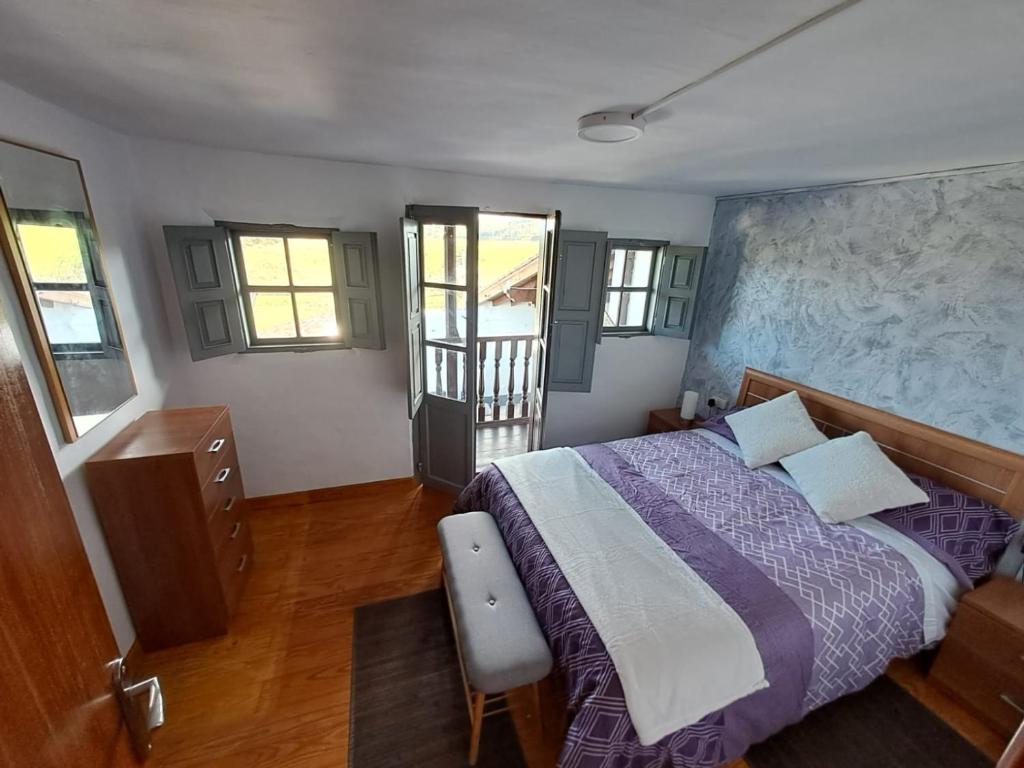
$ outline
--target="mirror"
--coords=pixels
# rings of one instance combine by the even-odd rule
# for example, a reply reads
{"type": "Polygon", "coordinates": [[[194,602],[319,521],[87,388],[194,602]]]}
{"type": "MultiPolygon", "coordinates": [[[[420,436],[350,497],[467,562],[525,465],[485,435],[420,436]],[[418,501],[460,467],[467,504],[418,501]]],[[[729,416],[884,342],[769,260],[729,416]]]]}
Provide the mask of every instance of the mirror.
{"type": "Polygon", "coordinates": [[[19,296],[65,439],[73,442],[136,394],[136,385],[122,339],[122,332],[101,260],[99,242],[79,161],[0,139],[0,239],[15,287],[19,296]]]}

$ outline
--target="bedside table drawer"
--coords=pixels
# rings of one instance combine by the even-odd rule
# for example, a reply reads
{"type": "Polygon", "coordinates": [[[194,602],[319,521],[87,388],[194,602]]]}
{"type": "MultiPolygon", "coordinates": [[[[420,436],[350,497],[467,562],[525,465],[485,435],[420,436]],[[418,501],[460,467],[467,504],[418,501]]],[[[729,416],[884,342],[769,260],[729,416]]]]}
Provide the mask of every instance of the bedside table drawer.
{"type": "Polygon", "coordinates": [[[672,408],[649,411],[646,435],[696,428],[697,424],[695,420],[681,418],[677,408],[672,408]]]}
{"type": "Polygon", "coordinates": [[[1024,689],[1024,636],[1010,629],[1000,622],[966,604],[962,604],[955,615],[947,638],[970,650],[1001,675],[1011,679],[1024,689]]]}
{"type": "Polygon", "coordinates": [[[968,705],[1006,736],[1011,736],[1024,719],[1024,683],[1015,678],[1011,678],[985,658],[955,639],[947,639],[943,643],[940,653],[931,670],[929,677],[942,685],[945,689],[968,705]]]}

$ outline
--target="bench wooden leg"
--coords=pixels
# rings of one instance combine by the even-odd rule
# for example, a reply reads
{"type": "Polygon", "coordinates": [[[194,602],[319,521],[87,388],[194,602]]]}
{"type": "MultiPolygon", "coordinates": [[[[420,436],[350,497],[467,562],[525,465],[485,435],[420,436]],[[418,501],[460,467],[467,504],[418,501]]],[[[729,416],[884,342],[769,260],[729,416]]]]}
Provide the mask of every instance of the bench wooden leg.
{"type": "Polygon", "coordinates": [[[477,763],[484,713],[485,693],[474,691],[472,695],[471,738],[469,756],[469,765],[473,766],[477,763]]]}

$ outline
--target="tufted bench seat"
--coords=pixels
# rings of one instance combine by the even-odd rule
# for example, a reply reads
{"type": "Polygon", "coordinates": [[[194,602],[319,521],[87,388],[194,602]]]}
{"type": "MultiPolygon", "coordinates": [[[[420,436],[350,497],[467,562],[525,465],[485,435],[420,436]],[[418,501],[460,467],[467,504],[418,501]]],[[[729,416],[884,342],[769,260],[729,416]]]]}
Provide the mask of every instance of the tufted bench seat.
{"type": "Polygon", "coordinates": [[[477,511],[445,517],[437,525],[444,565],[444,578],[471,720],[470,766],[476,763],[483,717],[505,711],[507,707],[485,712],[485,705],[504,700],[506,692],[514,688],[535,684],[550,672],[552,665],[551,654],[494,519],[489,513],[477,511]]]}

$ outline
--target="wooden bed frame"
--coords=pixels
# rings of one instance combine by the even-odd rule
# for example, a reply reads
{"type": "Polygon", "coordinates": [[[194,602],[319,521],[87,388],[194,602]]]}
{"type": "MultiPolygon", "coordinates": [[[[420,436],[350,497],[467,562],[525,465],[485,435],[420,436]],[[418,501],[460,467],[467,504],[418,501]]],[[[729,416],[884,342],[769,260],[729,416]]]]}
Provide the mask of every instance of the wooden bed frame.
{"type": "Polygon", "coordinates": [[[988,501],[1024,520],[1024,456],[997,448],[916,422],[751,368],[746,368],[736,401],[738,405],[752,406],[795,390],[818,427],[829,437],[839,437],[859,431],[868,432],[896,464],[905,470],[937,480],[954,489],[988,501]]]}

